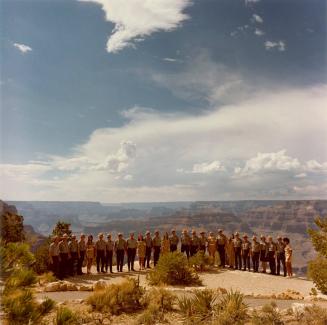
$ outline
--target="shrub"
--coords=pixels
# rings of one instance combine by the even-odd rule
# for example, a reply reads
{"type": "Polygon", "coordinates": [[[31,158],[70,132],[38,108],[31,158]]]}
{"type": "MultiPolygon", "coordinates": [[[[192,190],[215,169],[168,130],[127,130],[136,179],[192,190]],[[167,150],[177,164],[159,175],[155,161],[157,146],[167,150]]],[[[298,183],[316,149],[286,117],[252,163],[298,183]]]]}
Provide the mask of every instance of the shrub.
{"type": "Polygon", "coordinates": [[[138,318],[136,322],[136,324],[152,325],[157,323],[159,321],[164,321],[164,313],[161,311],[159,311],[159,306],[158,306],[154,304],[150,304],[138,318]]]}
{"type": "Polygon", "coordinates": [[[72,325],[77,324],[77,317],[75,313],[73,311],[66,307],[62,307],[58,308],[54,321],[55,325],[72,325]]]}
{"type": "Polygon", "coordinates": [[[36,283],[37,279],[35,274],[32,270],[23,268],[22,269],[13,271],[13,273],[7,279],[5,285],[5,290],[9,290],[9,289],[22,287],[31,286],[31,285],[36,283]]]}
{"type": "Polygon", "coordinates": [[[189,258],[189,265],[195,269],[197,271],[203,271],[208,268],[208,267],[210,264],[210,260],[209,256],[205,255],[203,252],[199,251],[197,254],[189,258]]]}
{"type": "Polygon", "coordinates": [[[34,254],[35,258],[35,262],[33,266],[34,271],[38,274],[41,274],[48,271],[49,269],[49,248],[51,241],[49,237],[48,239],[43,242],[36,250],[34,254]]]}
{"type": "Polygon", "coordinates": [[[309,262],[308,267],[308,274],[311,279],[312,277],[312,279],[316,286],[322,293],[327,294],[327,258],[325,258],[321,256],[319,256],[314,260],[309,262]]]}
{"type": "Polygon", "coordinates": [[[283,324],[282,320],[282,316],[279,312],[277,306],[275,302],[271,302],[271,303],[265,305],[260,309],[262,310],[254,310],[252,316],[252,321],[253,325],[259,325],[263,324],[272,325],[283,324]]]}
{"type": "Polygon", "coordinates": [[[198,276],[194,271],[188,264],[188,260],[182,253],[178,252],[173,252],[161,256],[155,268],[148,273],[147,278],[151,285],[165,284],[172,285],[181,285],[202,284],[198,276]]]}
{"type": "Polygon", "coordinates": [[[300,320],[301,324],[308,325],[326,325],[327,323],[327,309],[319,307],[320,306],[314,305],[309,307],[305,307],[303,316],[302,316],[300,320]]]}
{"type": "Polygon", "coordinates": [[[48,313],[53,309],[55,305],[55,301],[47,297],[46,297],[42,303],[38,306],[38,310],[42,316],[48,313]]]}
{"type": "Polygon", "coordinates": [[[113,314],[118,315],[124,312],[129,313],[140,309],[144,304],[143,300],[145,291],[138,283],[135,279],[130,278],[125,280],[119,284],[112,284],[107,286],[103,289],[97,291],[87,298],[87,303],[91,305],[93,309],[102,312],[109,312],[113,314]]]}
{"type": "Polygon", "coordinates": [[[38,276],[38,282],[41,284],[45,284],[53,282],[56,282],[57,280],[57,279],[53,274],[52,272],[47,272],[45,273],[41,274],[43,275],[38,276]]]}
{"type": "Polygon", "coordinates": [[[172,311],[173,309],[174,304],[176,300],[176,296],[173,293],[162,287],[157,287],[159,288],[154,288],[150,289],[150,291],[146,293],[145,297],[145,301],[148,306],[152,305],[157,306],[159,310],[163,312],[172,311]]]}

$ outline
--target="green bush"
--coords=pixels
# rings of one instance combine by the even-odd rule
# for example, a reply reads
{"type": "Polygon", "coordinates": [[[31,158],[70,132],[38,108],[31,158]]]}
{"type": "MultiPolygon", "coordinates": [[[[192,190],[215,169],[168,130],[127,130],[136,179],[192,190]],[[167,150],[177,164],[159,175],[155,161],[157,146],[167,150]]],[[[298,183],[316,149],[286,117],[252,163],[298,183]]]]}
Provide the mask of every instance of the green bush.
{"type": "Polygon", "coordinates": [[[210,265],[210,260],[209,256],[205,255],[203,252],[199,251],[197,254],[189,258],[189,265],[195,269],[197,271],[205,271],[210,265]]]}
{"type": "Polygon", "coordinates": [[[47,297],[46,297],[38,307],[38,311],[39,311],[41,315],[44,315],[48,313],[53,309],[55,305],[55,301],[47,297]]]}
{"type": "Polygon", "coordinates": [[[309,262],[308,267],[308,276],[312,279],[316,286],[323,294],[327,294],[327,258],[320,256],[314,260],[309,262]]]}
{"type": "Polygon", "coordinates": [[[118,315],[124,312],[129,313],[138,310],[144,306],[144,295],[145,291],[138,283],[135,279],[130,278],[125,280],[119,284],[112,284],[102,289],[95,292],[87,298],[87,303],[91,305],[93,310],[104,312],[109,312],[113,314],[118,315]]]}
{"type": "Polygon", "coordinates": [[[68,308],[66,307],[61,307],[59,308],[58,309],[54,320],[54,324],[57,325],[73,325],[78,324],[78,319],[76,314],[68,308]]]}
{"type": "Polygon", "coordinates": [[[35,274],[32,270],[23,268],[22,269],[13,271],[13,272],[7,279],[5,283],[5,291],[10,289],[15,288],[30,286],[36,283],[37,279],[35,274]]]}
{"type": "Polygon", "coordinates": [[[278,310],[275,302],[271,302],[271,303],[265,305],[260,309],[262,310],[254,310],[252,316],[251,320],[253,325],[258,325],[265,324],[270,325],[283,324],[282,320],[282,316],[278,310]]]}
{"type": "Polygon", "coordinates": [[[202,284],[198,276],[194,270],[189,266],[187,258],[183,254],[179,252],[173,252],[161,256],[156,267],[147,274],[147,278],[150,284],[153,285],[165,284],[172,285],[197,285],[202,284]]]}
{"type": "Polygon", "coordinates": [[[327,323],[327,309],[325,308],[320,307],[316,305],[312,305],[314,306],[305,307],[304,313],[300,319],[299,322],[304,325],[326,325],[327,323]]]}

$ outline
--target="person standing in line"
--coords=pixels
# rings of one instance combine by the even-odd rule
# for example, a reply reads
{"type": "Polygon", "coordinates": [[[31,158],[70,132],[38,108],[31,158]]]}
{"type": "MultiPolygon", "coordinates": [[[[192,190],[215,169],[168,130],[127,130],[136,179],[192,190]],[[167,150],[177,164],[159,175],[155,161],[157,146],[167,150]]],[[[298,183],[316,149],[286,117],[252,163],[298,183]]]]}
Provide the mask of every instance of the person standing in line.
{"type": "Polygon", "coordinates": [[[160,257],[161,245],[161,240],[160,235],[158,230],[156,230],[155,233],[155,235],[152,241],[153,249],[154,252],[153,257],[154,261],[154,265],[155,267],[160,257]]]}
{"type": "Polygon", "coordinates": [[[115,247],[117,264],[117,272],[123,272],[124,256],[126,249],[126,242],[124,238],[123,237],[122,233],[118,233],[118,238],[115,243],[115,247]]]}
{"type": "Polygon", "coordinates": [[[225,249],[226,247],[227,239],[225,235],[223,234],[223,230],[221,229],[218,230],[218,235],[216,239],[217,246],[217,250],[219,254],[220,261],[220,265],[218,266],[225,268],[226,260],[225,262],[226,253],[225,249]]]}
{"type": "Polygon", "coordinates": [[[235,255],[233,242],[234,236],[234,234],[233,234],[228,238],[227,242],[226,249],[228,260],[228,264],[230,269],[234,269],[235,267],[235,255]]]}
{"type": "Polygon", "coordinates": [[[107,273],[109,269],[110,273],[113,273],[113,268],[112,270],[113,263],[113,259],[114,243],[112,239],[111,233],[107,235],[106,250],[106,260],[105,267],[106,273],[107,273]]]}
{"type": "Polygon", "coordinates": [[[207,239],[205,235],[206,234],[205,231],[201,231],[200,233],[199,242],[200,246],[199,247],[200,251],[204,253],[202,254],[205,254],[207,245],[207,239]]]}
{"type": "Polygon", "coordinates": [[[177,250],[177,247],[179,242],[179,238],[176,234],[176,230],[174,228],[172,231],[172,235],[170,237],[170,251],[173,252],[177,250]]]}
{"type": "Polygon", "coordinates": [[[243,236],[242,249],[242,253],[241,251],[243,262],[243,271],[246,271],[246,267],[250,272],[250,260],[251,244],[248,240],[248,236],[246,234],[243,236]]]}
{"type": "Polygon", "coordinates": [[[78,243],[78,253],[79,257],[77,267],[77,274],[79,275],[83,275],[82,269],[84,260],[85,258],[86,246],[85,239],[85,235],[83,234],[80,235],[80,240],[78,243]]]}
{"type": "Polygon", "coordinates": [[[163,255],[169,253],[170,251],[170,241],[168,232],[167,231],[164,235],[163,240],[162,238],[161,252],[163,255]]]}
{"type": "Polygon", "coordinates": [[[190,253],[190,238],[188,234],[186,229],[184,229],[181,236],[181,253],[186,254],[187,258],[188,259],[189,259],[190,253]]]}
{"type": "Polygon", "coordinates": [[[63,234],[62,239],[59,244],[60,256],[60,271],[61,277],[62,279],[68,276],[69,274],[69,268],[70,252],[68,244],[68,236],[67,234],[63,234]]]}
{"type": "Polygon", "coordinates": [[[148,269],[152,267],[150,267],[151,255],[153,246],[152,241],[151,234],[148,230],[146,233],[145,239],[146,247],[146,254],[145,256],[146,266],[148,269]]]}
{"type": "Polygon", "coordinates": [[[283,241],[281,236],[278,236],[277,241],[277,275],[280,275],[281,263],[283,267],[284,278],[285,277],[286,277],[287,272],[286,272],[285,253],[285,245],[283,241]]]}
{"type": "Polygon", "coordinates": [[[130,233],[130,237],[131,238],[127,239],[127,251],[128,267],[128,271],[135,271],[134,269],[135,255],[136,257],[137,242],[135,238],[134,237],[134,233],[132,232],[130,233]]]}
{"type": "Polygon", "coordinates": [[[268,236],[268,259],[270,270],[270,274],[275,275],[276,273],[276,245],[273,241],[272,236],[268,236]]]}
{"type": "Polygon", "coordinates": [[[95,246],[93,242],[93,236],[91,235],[89,235],[87,241],[86,246],[86,250],[87,268],[87,274],[91,274],[91,270],[93,263],[95,255],[95,246]]]}
{"type": "Polygon", "coordinates": [[[142,234],[139,234],[138,238],[137,247],[137,252],[139,259],[139,266],[140,270],[144,270],[145,268],[145,263],[146,247],[146,243],[144,239],[142,234]]]}
{"type": "Polygon", "coordinates": [[[103,238],[103,233],[100,233],[98,236],[98,241],[97,241],[95,246],[96,248],[96,256],[97,272],[100,273],[100,272],[105,273],[105,259],[106,247],[106,243],[104,239],[103,238]],[[101,263],[101,267],[100,269],[100,265],[101,263]]]}
{"type": "Polygon", "coordinates": [[[268,247],[268,243],[267,245],[266,239],[264,235],[261,235],[260,238],[260,258],[262,270],[262,273],[266,273],[267,263],[268,247]]]}
{"type": "Polygon", "coordinates": [[[210,232],[208,239],[208,251],[210,260],[210,264],[213,265],[214,265],[215,261],[215,256],[217,247],[216,243],[216,239],[213,232],[210,232]]]}
{"type": "Polygon", "coordinates": [[[292,267],[292,256],[293,254],[292,249],[290,245],[290,241],[289,238],[285,237],[284,239],[283,237],[283,241],[285,245],[285,262],[287,271],[287,275],[288,277],[292,277],[293,276],[292,267]]]}
{"type": "Polygon", "coordinates": [[[237,269],[241,270],[242,268],[242,259],[241,255],[242,245],[242,241],[239,236],[239,234],[237,231],[235,234],[235,238],[233,239],[233,243],[235,255],[235,269],[237,269]]]}
{"type": "Polygon", "coordinates": [[[77,263],[79,259],[78,250],[78,243],[75,235],[72,235],[71,239],[68,245],[70,253],[70,268],[69,272],[71,276],[75,276],[77,272],[77,263]]]}
{"type": "Polygon", "coordinates": [[[54,276],[60,279],[61,275],[60,274],[60,265],[59,267],[60,261],[60,255],[59,242],[59,238],[60,237],[57,236],[53,237],[53,241],[50,245],[49,250],[49,259],[51,267],[52,273],[53,271],[54,276]]]}
{"type": "Polygon", "coordinates": [[[253,272],[258,272],[259,268],[260,249],[260,243],[258,243],[257,238],[258,237],[254,236],[252,238],[251,252],[253,267],[253,272]]]}
{"type": "Polygon", "coordinates": [[[197,235],[195,230],[193,230],[192,233],[192,237],[190,239],[190,256],[192,256],[196,255],[199,249],[200,244],[199,239],[199,237],[197,235]]]}

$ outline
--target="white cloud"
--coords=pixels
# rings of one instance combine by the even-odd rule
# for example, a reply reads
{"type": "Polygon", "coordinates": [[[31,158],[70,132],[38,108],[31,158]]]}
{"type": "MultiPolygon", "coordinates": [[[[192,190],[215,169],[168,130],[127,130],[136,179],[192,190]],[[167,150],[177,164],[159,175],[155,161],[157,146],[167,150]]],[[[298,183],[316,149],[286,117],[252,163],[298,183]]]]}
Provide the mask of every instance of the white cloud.
{"type": "Polygon", "coordinates": [[[209,174],[217,172],[225,171],[226,170],[225,168],[220,161],[216,160],[211,162],[198,163],[194,164],[191,171],[187,170],[184,170],[183,168],[179,168],[178,167],[177,172],[182,173],[204,174],[209,174]]]}
{"type": "Polygon", "coordinates": [[[265,32],[257,28],[256,28],[254,33],[256,34],[254,35],[261,36],[265,35],[265,32]]]}
{"type": "Polygon", "coordinates": [[[245,0],[245,4],[248,5],[254,4],[259,2],[262,0],[245,0]]]}
{"type": "Polygon", "coordinates": [[[304,167],[305,170],[309,172],[327,172],[327,162],[321,163],[320,163],[315,160],[310,160],[308,161],[307,161],[305,166],[304,167]]]}
{"type": "Polygon", "coordinates": [[[281,41],[272,42],[274,41],[267,41],[264,43],[266,51],[267,50],[271,50],[276,48],[277,50],[282,52],[286,50],[286,44],[285,42],[280,40],[281,41]]]}
{"type": "Polygon", "coordinates": [[[18,50],[24,54],[30,51],[32,51],[32,48],[30,46],[20,43],[13,43],[13,46],[17,48],[18,50]]]}
{"type": "Polygon", "coordinates": [[[293,177],[298,178],[303,178],[307,177],[307,174],[305,173],[299,173],[301,174],[297,174],[293,177]]]}
{"type": "Polygon", "coordinates": [[[256,23],[262,24],[264,21],[262,17],[256,14],[253,14],[252,16],[252,20],[255,24],[256,23]]]}
{"type": "Polygon", "coordinates": [[[179,62],[180,60],[168,57],[164,58],[163,57],[163,61],[170,62],[179,62]]]}
{"type": "Polygon", "coordinates": [[[111,53],[116,53],[127,47],[134,47],[136,42],[140,42],[147,36],[159,31],[171,31],[179,27],[183,21],[190,17],[183,12],[186,7],[192,4],[190,0],[130,0],[126,1],[116,0],[79,0],[85,2],[93,2],[101,5],[106,16],[106,20],[112,22],[115,26],[111,34],[108,39],[107,46],[107,51],[111,53]]]}

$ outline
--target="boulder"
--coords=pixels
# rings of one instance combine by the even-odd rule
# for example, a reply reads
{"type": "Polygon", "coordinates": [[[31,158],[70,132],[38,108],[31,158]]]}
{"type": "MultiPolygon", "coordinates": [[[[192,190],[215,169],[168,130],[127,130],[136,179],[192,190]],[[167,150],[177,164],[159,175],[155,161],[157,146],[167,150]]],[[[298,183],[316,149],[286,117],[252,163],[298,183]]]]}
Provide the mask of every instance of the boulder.
{"type": "Polygon", "coordinates": [[[80,291],[93,291],[93,287],[90,285],[80,285],[78,289],[80,291]]]}
{"type": "Polygon", "coordinates": [[[286,291],[276,295],[276,299],[293,300],[303,300],[304,298],[304,297],[301,293],[294,290],[288,289],[286,291]]]}
{"type": "Polygon", "coordinates": [[[45,286],[44,291],[47,292],[52,292],[61,291],[61,282],[59,281],[55,282],[49,283],[45,286]]]}
{"type": "Polygon", "coordinates": [[[69,283],[68,281],[66,290],[69,291],[78,291],[78,287],[73,283],[69,283]]]}

